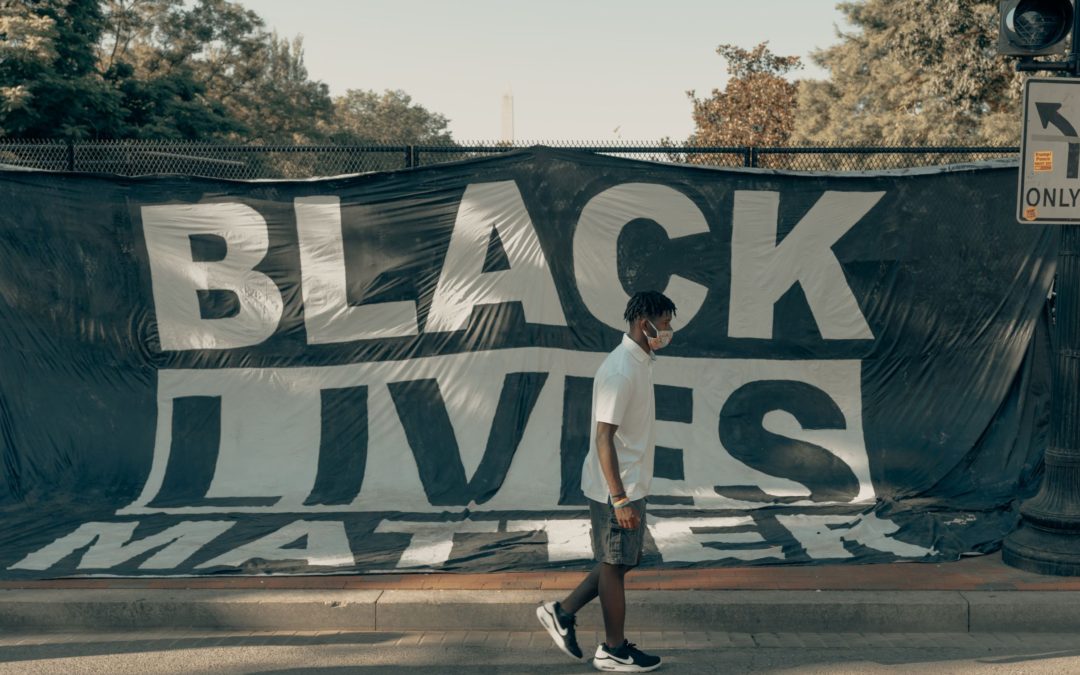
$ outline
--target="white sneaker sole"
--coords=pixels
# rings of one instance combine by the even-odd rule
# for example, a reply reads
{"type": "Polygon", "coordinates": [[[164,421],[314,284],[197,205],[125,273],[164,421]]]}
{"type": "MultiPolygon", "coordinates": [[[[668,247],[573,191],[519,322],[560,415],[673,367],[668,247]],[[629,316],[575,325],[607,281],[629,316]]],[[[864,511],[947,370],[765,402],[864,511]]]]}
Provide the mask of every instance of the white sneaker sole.
{"type": "Polygon", "coordinates": [[[536,614],[538,619],[552,638],[557,647],[568,656],[578,662],[581,662],[582,658],[576,656],[569,651],[564,644],[561,636],[558,631],[554,622],[554,617],[549,613],[544,605],[537,607],[536,614]]]}
{"type": "Polygon", "coordinates": [[[610,659],[598,659],[594,657],[592,660],[592,665],[596,670],[606,672],[629,672],[636,673],[653,671],[659,668],[662,664],[662,662],[650,667],[644,667],[631,664],[623,664],[610,659]]]}

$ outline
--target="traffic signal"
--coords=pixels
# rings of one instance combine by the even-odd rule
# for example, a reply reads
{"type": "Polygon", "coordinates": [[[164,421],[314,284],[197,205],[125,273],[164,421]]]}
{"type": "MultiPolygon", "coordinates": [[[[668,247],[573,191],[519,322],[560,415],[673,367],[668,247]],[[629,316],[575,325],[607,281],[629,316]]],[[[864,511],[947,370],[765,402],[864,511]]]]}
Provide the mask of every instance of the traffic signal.
{"type": "Polygon", "coordinates": [[[1065,53],[1068,47],[1068,36],[1073,25],[1073,0],[1000,0],[1000,25],[997,50],[999,54],[1018,56],[1030,56],[1065,53]]]}

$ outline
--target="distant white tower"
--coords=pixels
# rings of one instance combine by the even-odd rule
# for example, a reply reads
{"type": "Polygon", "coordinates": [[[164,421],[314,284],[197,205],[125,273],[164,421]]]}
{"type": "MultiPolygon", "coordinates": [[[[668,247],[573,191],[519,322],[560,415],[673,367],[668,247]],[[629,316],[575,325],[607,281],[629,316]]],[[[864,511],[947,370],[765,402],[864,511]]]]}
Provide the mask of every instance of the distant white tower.
{"type": "Polygon", "coordinates": [[[502,131],[501,140],[506,143],[512,143],[514,140],[514,111],[512,90],[508,87],[502,98],[502,131]]]}

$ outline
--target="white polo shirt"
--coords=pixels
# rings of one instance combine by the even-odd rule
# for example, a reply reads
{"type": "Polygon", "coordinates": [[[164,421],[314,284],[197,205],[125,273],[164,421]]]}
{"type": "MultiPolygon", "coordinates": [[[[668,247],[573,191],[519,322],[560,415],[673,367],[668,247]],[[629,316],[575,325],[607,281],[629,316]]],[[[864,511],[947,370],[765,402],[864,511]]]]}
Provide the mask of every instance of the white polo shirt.
{"type": "Polygon", "coordinates": [[[608,355],[598,370],[594,379],[590,449],[584,461],[582,473],[582,490],[589,499],[603,503],[609,500],[609,487],[601,469],[596,449],[596,424],[602,422],[617,425],[614,440],[621,478],[627,496],[633,501],[647,496],[652,477],[655,451],[655,402],[652,373],[653,356],[624,334],[621,344],[608,355]]]}

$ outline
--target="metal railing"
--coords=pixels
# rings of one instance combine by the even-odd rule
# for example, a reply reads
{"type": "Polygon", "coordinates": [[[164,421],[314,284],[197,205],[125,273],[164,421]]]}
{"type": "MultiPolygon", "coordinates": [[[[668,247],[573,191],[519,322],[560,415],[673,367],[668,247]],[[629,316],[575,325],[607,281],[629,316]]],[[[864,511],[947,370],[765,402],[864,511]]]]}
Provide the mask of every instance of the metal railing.
{"type": "Polygon", "coordinates": [[[650,161],[721,167],[753,167],[808,171],[844,171],[915,167],[969,162],[983,159],[1016,157],[1020,148],[1013,146],[801,146],[782,147],[694,146],[685,144],[628,142],[518,142],[513,144],[487,142],[432,144],[312,145],[244,145],[187,141],[76,141],[0,139],[0,165],[52,170],[109,173],[130,176],[161,174],[180,174],[233,179],[300,178],[403,169],[493,155],[537,144],[650,161]]]}

